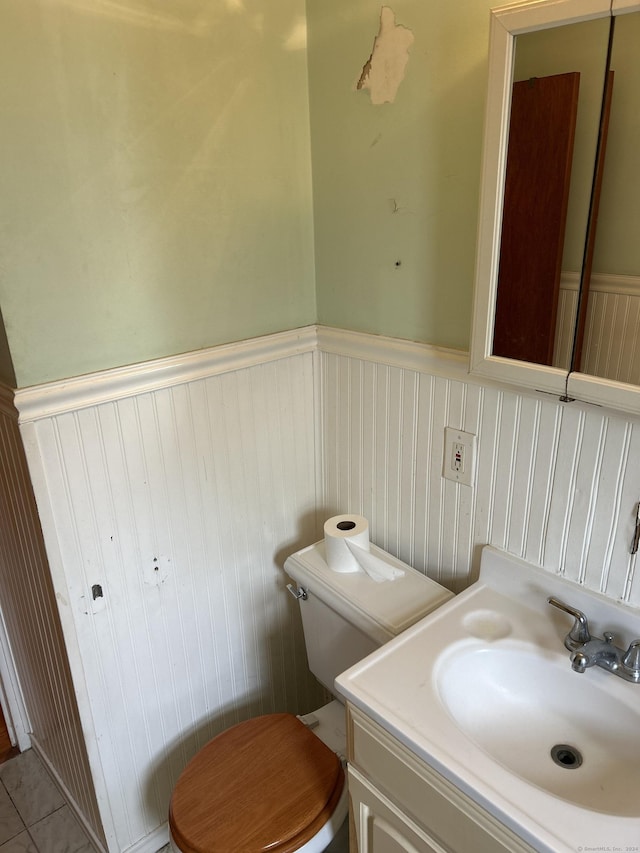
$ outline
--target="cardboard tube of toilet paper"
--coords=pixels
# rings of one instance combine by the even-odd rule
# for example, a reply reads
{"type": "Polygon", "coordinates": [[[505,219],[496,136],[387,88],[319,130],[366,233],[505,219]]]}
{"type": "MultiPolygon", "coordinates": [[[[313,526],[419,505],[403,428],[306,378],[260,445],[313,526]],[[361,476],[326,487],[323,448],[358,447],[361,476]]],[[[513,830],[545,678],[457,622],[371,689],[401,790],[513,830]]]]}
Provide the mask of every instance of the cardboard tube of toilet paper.
{"type": "Polygon", "coordinates": [[[327,564],[331,570],[340,573],[358,572],[362,570],[358,562],[347,546],[346,541],[352,542],[364,551],[369,552],[369,527],[367,519],[358,515],[339,515],[326,520],[324,527],[324,539],[327,564]]]}

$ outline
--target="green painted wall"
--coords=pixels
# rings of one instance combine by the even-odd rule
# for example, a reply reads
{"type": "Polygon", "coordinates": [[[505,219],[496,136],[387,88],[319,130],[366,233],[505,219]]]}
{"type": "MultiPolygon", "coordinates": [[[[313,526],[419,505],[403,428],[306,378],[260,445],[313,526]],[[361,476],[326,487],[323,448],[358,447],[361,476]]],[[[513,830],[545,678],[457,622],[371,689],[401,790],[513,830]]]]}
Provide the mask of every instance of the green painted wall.
{"type": "Polygon", "coordinates": [[[594,260],[594,271],[621,275],[640,276],[640,107],[638,94],[640,90],[640,12],[618,16],[616,21],[611,66],[614,71],[613,95],[594,260]]]}
{"type": "Polygon", "coordinates": [[[478,203],[487,67],[490,0],[457,0],[453,2],[390,1],[398,23],[410,29],[415,37],[404,77],[394,102],[372,106],[368,92],[354,88],[378,32],[381,4],[375,0],[308,0],[310,92],[318,317],[320,323],[462,348],[468,348],[474,274],[478,203]]]}
{"type": "Polygon", "coordinates": [[[178,4],[152,0],[120,5],[103,0],[6,0],[0,32],[0,110],[3,132],[3,168],[0,172],[0,299],[11,356],[0,345],[0,378],[10,382],[12,360],[19,387],[317,322],[464,349],[469,344],[486,83],[490,0],[435,2],[400,0],[391,4],[395,20],[413,33],[406,74],[392,103],[372,105],[369,91],[355,89],[380,27],[380,0],[282,0],[184,0],[178,4]],[[304,44],[305,17],[309,32],[308,56],[304,44]]]}
{"type": "Polygon", "coordinates": [[[124,3],[93,0],[5,0],[0,31],[0,111],[2,126],[2,168],[0,172],[0,303],[19,387],[307,324],[316,320],[315,302],[307,73],[304,43],[304,0],[140,0],[124,3]]]}

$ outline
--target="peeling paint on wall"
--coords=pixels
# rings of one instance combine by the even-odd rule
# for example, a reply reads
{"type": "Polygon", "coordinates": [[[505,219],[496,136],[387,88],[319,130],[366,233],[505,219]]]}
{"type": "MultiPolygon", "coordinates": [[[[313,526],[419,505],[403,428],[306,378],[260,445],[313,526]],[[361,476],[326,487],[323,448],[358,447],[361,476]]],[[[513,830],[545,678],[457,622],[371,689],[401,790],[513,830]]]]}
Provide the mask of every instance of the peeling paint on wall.
{"type": "Polygon", "coordinates": [[[394,101],[400,84],[404,78],[409,56],[409,50],[414,40],[413,33],[406,27],[396,24],[395,14],[390,7],[382,6],[379,32],[375,39],[371,55],[364,66],[356,88],[369,90],[372,104],[390,103],[394,101]]]}

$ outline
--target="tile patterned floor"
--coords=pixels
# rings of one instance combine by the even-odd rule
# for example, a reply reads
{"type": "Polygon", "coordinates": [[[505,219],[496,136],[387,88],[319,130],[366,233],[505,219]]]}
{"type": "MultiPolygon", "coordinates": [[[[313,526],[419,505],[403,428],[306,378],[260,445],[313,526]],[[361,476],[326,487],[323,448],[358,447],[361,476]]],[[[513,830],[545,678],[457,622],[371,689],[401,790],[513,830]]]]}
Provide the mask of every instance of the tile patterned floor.
{"type": "Polygon", "coordinates": [[[29,750],[0,765],[0,853],[95,853],[93,847],[33,750],[29,750]]]}
{"type": "MultiPolygon", "coordinates": [[[[37,756],[31,749],[0,765],[0,853],[95,853],[95,850],[37,756]]],[[[327,853],[346,853],[348,847],[347,820],[328,849],[327,853]]],[[[171,853],[168,845],[157,853],[171,853]]]]}

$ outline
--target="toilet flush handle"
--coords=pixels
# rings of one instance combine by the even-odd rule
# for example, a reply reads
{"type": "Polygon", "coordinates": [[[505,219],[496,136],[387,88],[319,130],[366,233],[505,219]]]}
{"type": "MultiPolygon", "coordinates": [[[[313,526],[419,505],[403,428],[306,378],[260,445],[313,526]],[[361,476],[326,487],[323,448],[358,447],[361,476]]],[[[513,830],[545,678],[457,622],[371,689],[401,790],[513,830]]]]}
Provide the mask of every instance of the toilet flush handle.
{"type": "Polygon", "coordinates": [[[308,595],[305,589],[301,587],[296,587],[292,584],[287,584],[286,588],[293,597],[297,600],[307,600],[308,595]]]}

